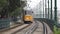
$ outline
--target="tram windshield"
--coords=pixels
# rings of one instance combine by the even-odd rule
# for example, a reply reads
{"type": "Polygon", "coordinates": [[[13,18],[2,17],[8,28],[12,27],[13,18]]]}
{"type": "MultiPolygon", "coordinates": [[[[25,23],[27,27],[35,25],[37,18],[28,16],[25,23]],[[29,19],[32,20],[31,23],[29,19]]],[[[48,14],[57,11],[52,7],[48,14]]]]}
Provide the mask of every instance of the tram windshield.
{"type": "Polygon", "coordinates": [[[30,15],[32,15],[33,12],[31,11],[25,11],[25,14],[30,15]]]}

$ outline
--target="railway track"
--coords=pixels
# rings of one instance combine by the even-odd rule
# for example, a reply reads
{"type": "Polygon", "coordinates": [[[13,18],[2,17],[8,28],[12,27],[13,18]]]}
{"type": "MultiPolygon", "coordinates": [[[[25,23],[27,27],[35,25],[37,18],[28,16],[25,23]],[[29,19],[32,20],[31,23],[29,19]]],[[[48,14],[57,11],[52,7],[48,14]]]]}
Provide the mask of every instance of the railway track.
{"type": "Polygon", "coordinates": [[[0,34],[47,34],[47,28],[44,23],[41,23],[41,24],[37,21],[35,21],[31,24],[25,24],[12,29],[7,30],[2,32],[0,32],[0,34]],[[43,27],[40,27],[41,26],[43,27]],[[41,28],[41,29],[40,30],[40,28],[41,28]],[[39,31],[36,31],[37,30],[39,31]],[[40,31],[41,30],[43,31],[40,31]],[[39,32],[41,33],[38,33],[39,32]]]}
{"type": "Polygon", "coordinates": [[[13,28],[8,29],[6,30],[0,31],[0,34],[21,34],[19,33],[24,34],[28,34],[29,32],[32,33],[36,28],[38,26],[37,23],[33,22],[35,23],[27,24],[25,24],[17,26],[13,28]]]}
{"type": "Polygon", "coordinates": [[[0,34],[11,34],[19,30],[21,30],[29,26],[29,24],[25,24],[18,26],[14,28],[9,29],[2,31],[0,31],[0,34]]]}
{"type": "Polygon", "coordinates": [[[35,20],[34,22],[28,29],[25,33],[26,34],[32,34],[37,27],[38,27],[38,24],[35,20]]]}
{"type": "Polygon", "coordinates": [[[37,29],[31,34],[47,34],[47,29],[46,25],[42,22],[41,24],[41,22],[36,20],[38,24],[38,25],[37,29]]]}
{"type": "Polygon", "coordinates": [[[47,28],[46,25],[44,23],[41,23],[41,24],[38,23],[37,21],[34,21],[30,26],[25,29],[24,29],[22,31],[16,32],[14,34],[47,34],[47,28]],[[34,33],[34,32],[37,28],[39,31],[34,33]],[[40,24],[42,27],[40,27],[40,24]],[[41,28],[41,29],[38,29],[38,28],[41,28]],[[40,31],[42,29],[42,31],[40,31]],[[39,27],[38,27],[39,24],[39,27]],[[40,32],[40,33],[37,33],[40,32]],[[41,33],[42,32],[42,33],[41,33]]]}
{"type": "Polygon", "coordinates": [[[33,31],[37,28],[38,24],[35,22],[34,22],[29,26],[20,31],[15,32],[12,34],[32,34],[33,31]]]}

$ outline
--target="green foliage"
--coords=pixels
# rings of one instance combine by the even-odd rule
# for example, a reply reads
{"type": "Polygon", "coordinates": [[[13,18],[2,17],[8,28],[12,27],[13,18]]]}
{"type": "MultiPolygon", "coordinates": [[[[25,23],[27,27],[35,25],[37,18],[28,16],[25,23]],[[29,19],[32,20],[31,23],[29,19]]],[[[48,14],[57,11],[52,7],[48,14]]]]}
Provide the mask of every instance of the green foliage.
{"type": "Polygon", "coordinates": [[[2,7],[6,5],[7,4],[7,0],[0,0],[0,7],[2,7]]]}
{"type": "Polygon", "coordinates": [[[55,25],[54,27],[54,34],[60,34],[60,28],[58,29],[55,25]]]}
{"type": "Polygon", "coordinates": [[[26,3],[23,1],[20,2],[21,7],[25,7],[26,3]]]}
{"type": "Polygon", "coordinates": [[[6,4],[7,4],[7,0],[0,0],[0,14],[1,12],[1,11],[6,4]]]}
{"type": "Polygon", "coordinates": [[[22,8],[18,8],[9,15],[11,16],[20,16],[23,9],[22,8]]]}
{"type": "Polygon", "coordinates": [[[0,14],[3,18],[4,15],[9,16],[7,15],[14,16],[19,16],[17,15],[21,14],[21,12],[23,9],[22,8],[27,4],[23,1],[17,0],[0,0],[0,14]]]}
{"type": "Polygon", "coordinates": [[[7,2],[6,0],[0,0],[0,9],[3,8],[3,5],[4,7],[7,2]]]}

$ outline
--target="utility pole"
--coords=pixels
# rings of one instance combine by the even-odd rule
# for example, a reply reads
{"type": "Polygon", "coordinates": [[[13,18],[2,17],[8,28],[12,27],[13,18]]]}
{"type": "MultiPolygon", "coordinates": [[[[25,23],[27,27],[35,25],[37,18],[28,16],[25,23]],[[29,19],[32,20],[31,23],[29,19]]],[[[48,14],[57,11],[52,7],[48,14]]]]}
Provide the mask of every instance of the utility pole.
{"type": "Polygon", "coordinates": [[[44,17],[44,0],[43,1],[43,19],[44,17]]]}
{"type": "Polygon", "coordinates": [[[48,20],[49,18],[49,0],[48,1],[48,20]]]}
{"type": "Polygon", "coordinates": [[[54,12],[55,16],[54,14],[54,19],[57,23],[57,0],[55,0],[55,5],[54,10],[55,8],[54,12]]]}
{"type": "Polygon", "coordinates": [[[45,1],[45,18],[47,18],[47,9],[46,0],[45,1]]]}
{"type": "Polygon", "coordinates": [[[52,0],[51,1],[51,20],[53,15],[52,14],[52,0]]]}

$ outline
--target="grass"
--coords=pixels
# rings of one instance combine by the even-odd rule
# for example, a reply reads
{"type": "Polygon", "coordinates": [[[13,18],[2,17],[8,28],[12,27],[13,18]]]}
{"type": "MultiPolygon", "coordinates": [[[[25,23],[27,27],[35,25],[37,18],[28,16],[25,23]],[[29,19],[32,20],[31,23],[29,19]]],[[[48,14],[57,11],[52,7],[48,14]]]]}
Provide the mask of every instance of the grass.
{"type": "Polygon", "coordinates": [[[55,25],[54,27],[54,34],[60,34],[60,28],[57,28],[55,25]]]}

